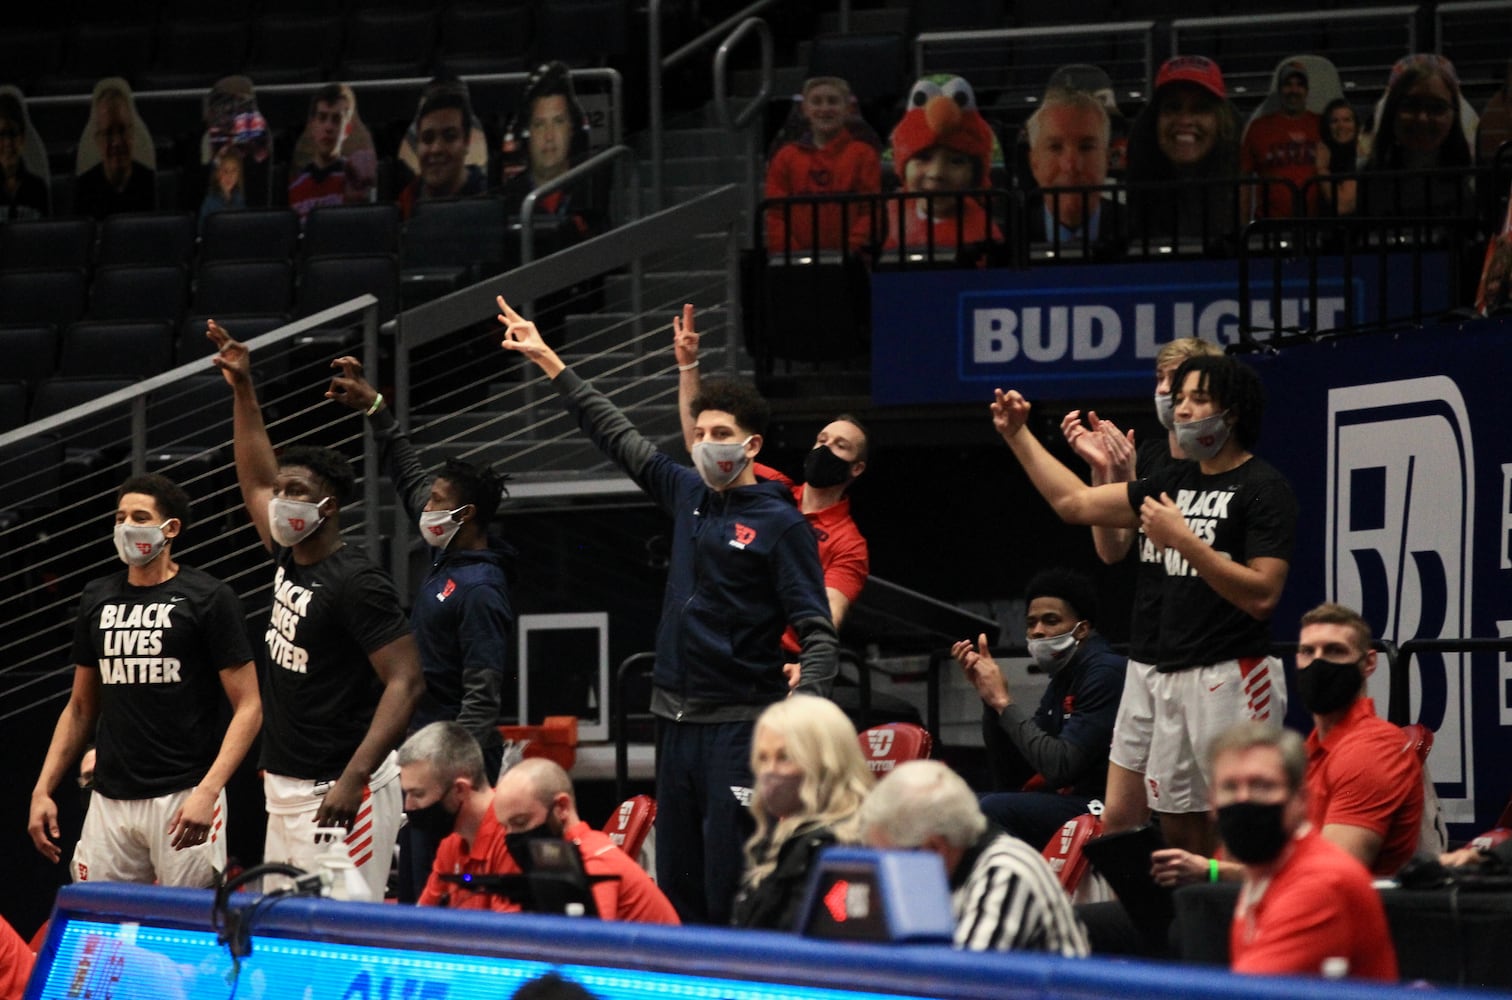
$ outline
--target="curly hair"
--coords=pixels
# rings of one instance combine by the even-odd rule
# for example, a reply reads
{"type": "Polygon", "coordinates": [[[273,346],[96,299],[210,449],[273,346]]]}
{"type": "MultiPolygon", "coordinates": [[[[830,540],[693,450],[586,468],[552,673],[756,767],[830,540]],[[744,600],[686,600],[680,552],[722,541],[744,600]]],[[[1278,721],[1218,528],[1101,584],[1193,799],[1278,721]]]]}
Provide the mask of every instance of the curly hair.
{"type": "Polygon", "coordinates": [[[770,420],[771,411],[768,402],[750,383],[726,378],[711,378],[703,381],[698,394],[690,403],[690,410],[695,420],[705,409],[730,413],[740,428],[749,433],[764,435],[770,420]]]}
{"type": "Polygon", "coordinates": [[[505,484],[510,477],[494,470],[491,465],[474,463],[448,457],[435,474],[436,479],[444,480],[452,485],[461,504],[473,504],[477,509],[478,524],[486,524],[495,516],[503,497],[507,495],[505,484]]]}
{"type": "Polygon", "coordinates": [[[1179,391],[1189,372],[1200,373],[1197,388],[1210,394],[1222,408],[1228,410],[1233,419],[1233,435],[1246,450],[1252,448],[1259,438],[1265,403],[1264,389],[1259,377],[1252,368],[1228,356],[1196,356],[1185,359],[1173,376],[1173,392],[1179,391]]]}
{"type": "Polygon", "coordinates": [[[278,456],[278,465],[280,469],[293,466],[301,466],[307,468],[322,481],[328,493],[334,497],[339,505],[345,506],[354,495],[356,476],[348,459],[339,452],[329,448],[309,445],[296,445],[284,449],[278,456]]]}

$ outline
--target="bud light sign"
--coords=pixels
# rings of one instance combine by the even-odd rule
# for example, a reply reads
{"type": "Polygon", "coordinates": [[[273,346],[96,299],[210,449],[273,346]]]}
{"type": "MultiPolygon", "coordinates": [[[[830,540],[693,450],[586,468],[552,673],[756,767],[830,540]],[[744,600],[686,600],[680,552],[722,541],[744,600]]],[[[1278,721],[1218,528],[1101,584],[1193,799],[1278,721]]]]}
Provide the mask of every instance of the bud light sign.
{"type": "MultiPolygon", "coordinates": [[[[873,401],[879,405],[987,401],[994,386],[1018,388],[1033,397],[1071,399],[1148,396],[1152,389],[1154,358],[1162,346],[1175,338],[1198,337],[1225,346],[1241,341],[1238,262],[1230,260],[1051,267],[1028,270],[883,272],[873,275],[873,401]]],[[[1447,261],[1440,255],[1397,255],[1380,269],[1377,258],[1356,259],[1346,287],[1344,259],[1320,258],[1315,289],[1305,261],[1283,265],[1278,289],[1272,261],[1251,262],[1250,323],[1256,340],[1266,340],[1278,323],[1283,330],[1342,328],[1351,313],[1357,323],[1373,322],[1381,311],[1381,285],[1386,283],[1385,315],[1411,317],[1414,286],[1425,296],[1417,310],[1435,315],[1447,308],[1447,261]],[[1421,262],[1421,278],[1413,278],[1414,261],[1421,262]]]]}

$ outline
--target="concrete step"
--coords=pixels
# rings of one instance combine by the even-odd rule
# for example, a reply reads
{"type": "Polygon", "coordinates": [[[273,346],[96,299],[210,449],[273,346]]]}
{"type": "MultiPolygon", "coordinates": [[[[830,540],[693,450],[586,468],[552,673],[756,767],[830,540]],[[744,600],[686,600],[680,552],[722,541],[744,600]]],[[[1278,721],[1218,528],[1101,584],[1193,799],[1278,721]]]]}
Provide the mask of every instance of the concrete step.
{"type": "Polygon", "coordinates": [[[718,156],[678,157],[663,160],[663,181],[664,185],[685,186],[705,185],[714,186],[730,183],[742,183],[745,179],[745,169],[743,157],[723,155],[718,156]]]}
{"type": "MultiPolygon", "coordinates": [[[[853,7],[849,13],[848,32],[853,33],[879,33],[892,32],[903,34],[908,32],[910,25],[910,11],[903,7],[890,7],[857,9],[853,7]]],[[[835,34],[840,32],[839,11],[825,11],[820,14],[817,34],[835,34]]]]}
{"type": "MultiPolygon", "coordinates": [[[[719,126],[704,126],[669,129],[664,132],[663,145],[664,157],[722,156],[729,153],[733,148],[729,131],[719,126]]],[[[633,144],[644,162],[650,155],[649,133],[642,132],[636,136],[633,144]]]]}
{"type": "MultiPolygon", "coordinates": [[[[664,179],[662,208],[670,208],[691,201],[723,185],[717,184],[668,185],[664,179]]],[[[641,204],[645,213],[650,214],[653,204],[650,183],[650,172],[649,165],[643,174],[644,185],[641,192],[641,204]]]]}
{"type": "MultiPolygon", "coordinates": [[[[775,101],[796,97],[801,94],[803,81],[807,78],[807,65],[773,67],[773,86],[770,97],[775,101]]],[[[731,75],[730,92],[737,107],[741,106],[761,89],[761,70],[737,70],[731,75]]]]}
{"type": "MultiPolygon", "coordinates": [[[[724,304],[727,298],[726,271],[721,269],[704,271],[661,272],[645,275],[643,279],[642,308],[653,314],[670,313],[678,309],[685,303],[692,303],[699,309],[710,309],[724,304]]],[[[605,294],[604,309],[611,311],[629,311],[631,301],[630,277],[626,275],[611,275],[605,278],[605,294]]]]}
{"type": "Polygon", "coordinates": [[[706,268],[725,260],[728,248],[728,239],[726,233],[701,233],[688,236],[682,244],[648,254],[642,260],[643,267],[648,271],[678,270],[690,267],[706,268]]]}

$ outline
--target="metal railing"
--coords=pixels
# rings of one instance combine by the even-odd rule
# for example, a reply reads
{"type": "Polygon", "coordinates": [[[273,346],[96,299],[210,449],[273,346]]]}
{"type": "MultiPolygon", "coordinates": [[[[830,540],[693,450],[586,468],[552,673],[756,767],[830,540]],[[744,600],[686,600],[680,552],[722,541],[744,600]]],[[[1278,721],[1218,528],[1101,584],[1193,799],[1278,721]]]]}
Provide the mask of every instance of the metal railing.
{"type": "MultiPolygon", "coordinates": [[[[1275,34],[1285,41],[1305,25],[1338,24],[1346,30],[1371,25],[1400,26],[1403,31],[1400,54],[1418,51],[1416,25],[1419,7],[1415,5],[1388,6],[1302,11],[1289,11],[1284,13],[1174,19],[1170,24],[1169,38],[1172,55],[1192,51],[1183,47],[1183,35],[1215,31],[1228,32],[1238,37],[1255,37],[1275,34]]],[[[1294,53],[1278,50],[1277,60],[1294,53]]]]}
{"type": "Polygon", "coordinates": [[[663,194],[665,111],[663,104],[663,74],[681,64],[716,41],[726,40],[732,30],[750,18],[776,5],[779,0],[756,0],[664,57],[662,30],[662,0],[650,0],[647,10],[649,38],[648,51],[648,93],[650,118],[651,172],[651,207],[654,212],[663,208],[663,194]]]}
{"type": "MultiPolygon", "coordinates": [[[[610,67],[571,69],[573,82],[607,83],[610,96],[609,142],[615,146],[622,142],[624,110],[623,79],[619,71],[610,67]]],[[[201,114],[202,104],[209,90],[209,86],[198,88],[183,88],[133,91],[134,102],[149,104],[177,102],[191,103],[195,117],[201,114]]],[[[418,92],[431,82],[430,77],[402,77],[354,81],[348,84],[360,100],[364,93],[418,92]]],[[[323,82],[260,85],[255,88],[258,97],[273,96],[309,97],[329,84],[323,82]]],[[[475,85],[521,86],[529,80],[530,72],[513,72],[462,75],[460,79],[471,87],[475,85]]],[[[92,99],[91,93],[27,97],[27,108],[88,107],[92,99]]]]}
{"type": "MultiPolygon", "coordinates": [[[[1155,68],[1155,30],[1158,24],[1150,19],[1092,24],[1072,24],[1052,26],[920,33],[914,41],[914,68],[916,78],[948,67],[931,60],[931,51],[952,48],[980,49],[990,51],[1025,43],[1031,48],[1040,44],[1053,45],[1059,50],[1067,39],[1092,38],[1104,41],[1122,39],[1132,41],[1142,48],[1141,71],[1138,86],[1146,89],[1153,79],[1155,68]]],[[[1054,65],[1047,65],[1044,76],[1048,76],[1054,65]]],[[[1043,80],[1035,82],[1036,89],[1042,89],[1043,80]]],[[[1133,86],[1136,80],[1118,81],[1133,86]]],[[[982,83],[973,78],[973,85],[981,87],[982,83]]]]}
{"type": "MultiPolygon", "coordinates": [[[[267,558],[245,519],[230,457],[231,389],[221,384],[209,399],[193,390],[219,378],[204,357],[0,435],[0,449],[55,448],[67,471],[36,469],[60,479],[54,489],[39,491],[3,530],[6,559],[0,563],[0,618],[10,626],[0,645],[0,720],[10,719],[66,694],[54,682],[71,669],[67,640],[80,586],[89,578],[119,567],[105,531],[116,490],[125,476],[151,470],[167,474],[194,497],[195,515],[187,537],[174,547],[174,555],[225,579],[243,598],[252,614],[259,610],[248,597],[262,593],[272,583],[267,558]],[[163,426],[149,427],[149,406],[181,437],[163,440],[163,426]],[[130,426],[123,439],[112,428],[130,426]]],[[[379,550],[379,482],[376,443],[354,423],[335,435],[326,432],[328,422],[314,413],[327,405],[321,393],[331,373],[325,356],[275,378],[259,377],[270,434],[278,445],[304,439],[347,446],[362,435],[361,500],[343,508],[350,516],[343,528],[376,554],[379,550]]],[[[304,349],[312,333],[361,320],[361,353],[375,366],[378,352],[377,298],[363,295],[249,340],[255,373],[304,349]]]]}
{"type": "Polygon", "coordinates": [[[640,219],[639,162],[632,148],[624,145],[615,145],[596,154],[555,178],[535,187],[522,201],[520,211],[521,237],[521,264],[527,264],[535,260],[534,231],[533,222],[537,203],[545,196],[591,178],[620,162],[625,162],[630,177],[627,211],[624,221],[629,223],[640,219]]]}
{"type": "MultiPolygon", "coordinates": [[[[460,450],[463,458],[502,444],[517,445],[516,458],[539,454],[580,436],[552,399],[536,410],[540,401],[534,379],[510,384],[497,393],[486,391],[487,372],[443,398],[434,394],[419,401],[429,408],[440,407],[447,412],[415,427],[416,399],[413,377],[418,353],[456,337],[457,333],[494,320],[497,294],[514,303],[538,301],[579,283],[592,282],[622,268],[629,268],[632,315],[622,328],[588,348],[594,358],[607,359],[606,374],[633,378],[646,369],[650,352],[666,350],[660,339],[648,346],[649,330],[644,316],[641,261],[645,256],[683,248],[694,233],[724,233],[724,250],[733,263],[726,269],[724,295],[730,304],[724,325],[725,333],[739,328],[738,266],[734,261],[745,203],[737,186],[727,185],[681,205],[648,216],[399,314],[394,321],[394,411],[401,424],[417,433],[439,428],[443,438],[429,443],[460,450]]],[[[509,487],[515,499],[636,493],[636,486],[619,472],[555,476],[509,487]]],[[[414,531],[397,508],[391,534],[393,575],[401,594],[410,592],[407,552],[414,531]]],[[[584,347],[569,341],[554,341],[565,356],[582,351],[584,347]]],[[[724,364],[732,370],[736,363],[732,337],[728,337],[724,364]]],[[[660,301],[653,308],[673,308],[660,301]]]]}
{"type": "Polygon", "coordinates": [[[762,116],[773,91],[773,40],[771,30],[765,21],[756,17],[748,17],[719,45],[713,65],[715,105],[721,124],[733,134],[745,133],[745,172],[748,204],[754,204],[760,190],[757,183],[760,155],[756,132],[750,126],[762,116]],[[728,89],[728,62],[731,51],[749,35],[755,35],[760,45],[761,61],[761,82],[757,93],[738,113],[732,110],[728,89]]]}

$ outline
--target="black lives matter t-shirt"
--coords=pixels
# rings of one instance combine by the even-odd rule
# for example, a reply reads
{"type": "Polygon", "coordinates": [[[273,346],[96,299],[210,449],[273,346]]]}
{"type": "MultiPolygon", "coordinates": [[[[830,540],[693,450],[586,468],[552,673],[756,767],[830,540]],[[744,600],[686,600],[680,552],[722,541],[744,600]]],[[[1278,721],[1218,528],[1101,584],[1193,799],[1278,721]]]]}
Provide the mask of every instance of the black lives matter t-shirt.
{"type": "MultiPolygon", "coordinates": [[[[1291,487],[1278,470],[1256,456],[1234,469],[1212,476],[1204,475],[1197,461],[1171,462],[1151,476],[1129,484],[1129,501],[1137,512],[1145,496],[1169,495],[1182,512],[1190,529],[1219,553],[1241,564],[1262,556],[1291,561],[1296,529],[1297,504],[1291,487]]],[[[1161,599],[1158,670],[1166,673],[1237,658],[1268,655],[1271,638],[1268,621],[1257,621],[1213,590],[1174,548],[1162,552],[1166,577],[1161,599]]],[[[1155,546],[1141,536],[1142,557],[1149,555],[1155,546]]]]}
{"type": "Polygon", "coordinates": [[[264,726],[260,766],[271,773],[306,780],[337,779],[367,732],[383,688],[368,655],[411,631],[390,579],[354,546],[344,546],[314,565],[297,565],[290,550],[277,548],[271,615],[266,633],[268,664],[262,683],[264,726]]]}
{"type": "Polygon", "coordinates": [[[89,582],[84,589],[71,654],[76,665],[98,671],[101,679],[95,786],[102,795],[117,799],[151,798],[191,788],[201,780],[218,753],[224,732],[220,716],[223,694],[218,671],[245,664],[252,659],[240,603],[230,587],[201,570],[182,565],[173,578],[149,588],[129,585],[126,571],[89,582]]]}

